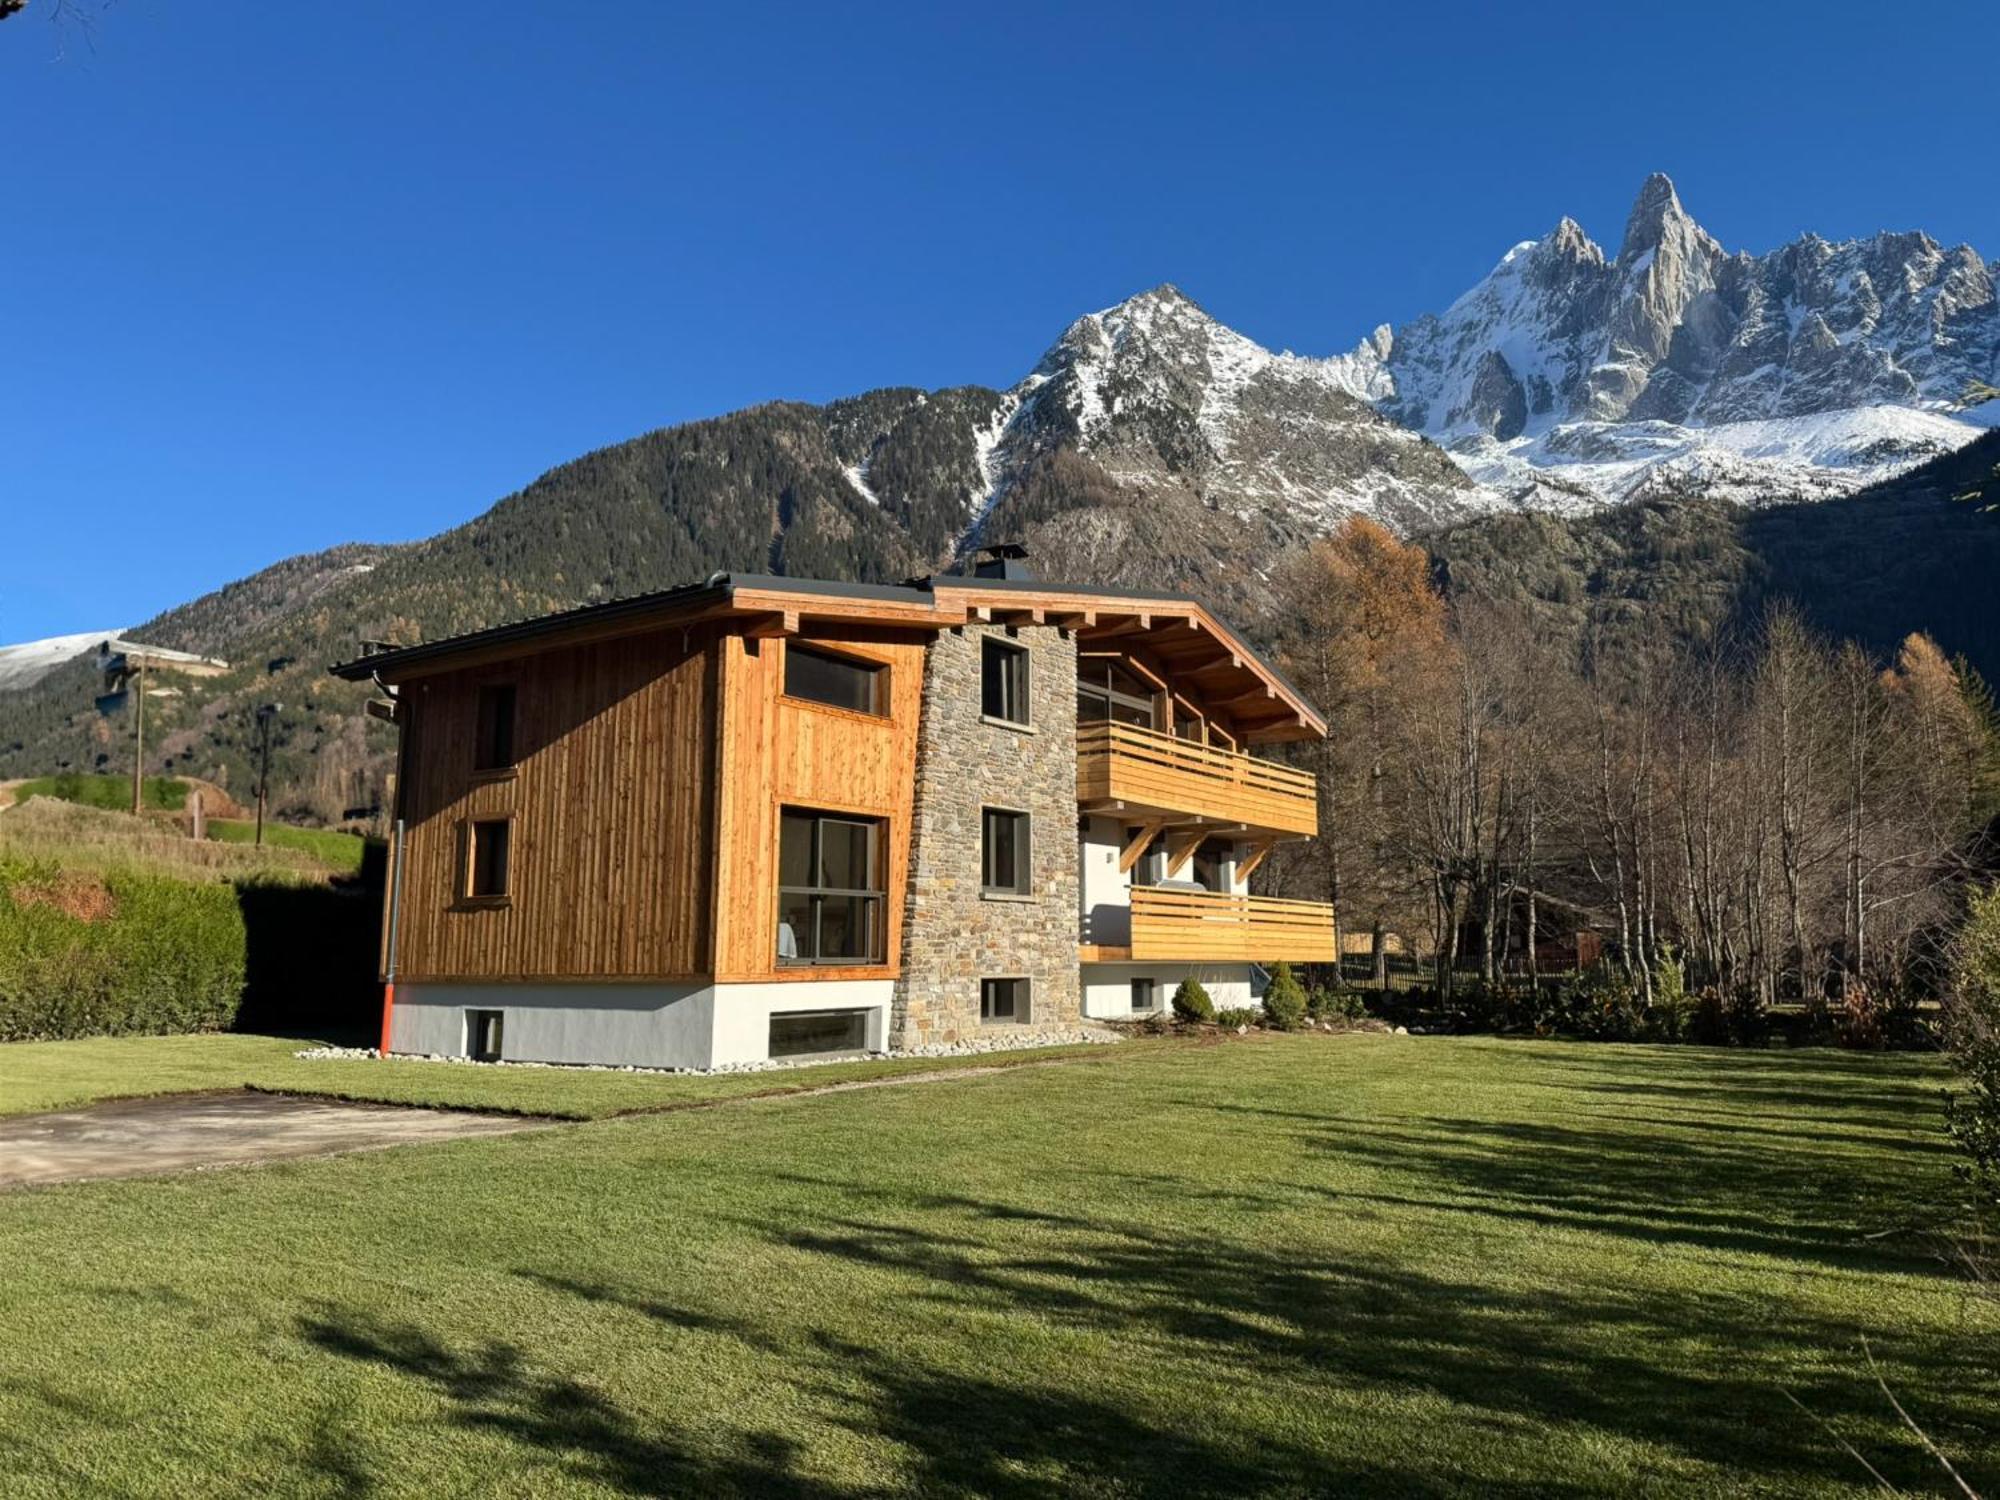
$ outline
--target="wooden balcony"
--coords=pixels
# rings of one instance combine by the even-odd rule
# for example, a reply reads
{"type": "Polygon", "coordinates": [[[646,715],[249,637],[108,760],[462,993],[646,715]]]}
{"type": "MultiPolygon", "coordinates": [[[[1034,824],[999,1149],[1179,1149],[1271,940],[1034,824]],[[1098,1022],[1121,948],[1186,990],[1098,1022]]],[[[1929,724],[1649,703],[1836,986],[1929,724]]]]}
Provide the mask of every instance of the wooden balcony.
{"type": "Polygon", "coordinates": [[[1277,960],[1332,963],[1335,959],[1334,913],[1329,904],[1264,897],[1223,895],[1190,890],[1137,887],[1131,891],[1130,948],[1084,948],[1083,961],[1273,962],[1277,960]]]}
{"type": "Polygon", "coordinates": [[[1244,754],[1191,743],[1159,731],[1121,723],[1097,722],[1081,725],[1078,734],[1078,799],[1089,810],[1111,809],[1143,817],[1180,818],[1241,826],[1284,836],[1309,837],[1318,831],[1316,786],[1313,774],[1244,754]]]}

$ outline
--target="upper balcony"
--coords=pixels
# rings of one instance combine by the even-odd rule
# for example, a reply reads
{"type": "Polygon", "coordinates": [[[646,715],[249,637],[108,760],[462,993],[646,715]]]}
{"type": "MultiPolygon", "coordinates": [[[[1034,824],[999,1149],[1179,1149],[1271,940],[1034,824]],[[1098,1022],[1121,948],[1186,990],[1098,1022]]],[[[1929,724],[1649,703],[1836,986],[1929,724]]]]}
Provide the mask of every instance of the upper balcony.
{"type": "Polygon", "coordinates": [[[1288,837],[1310,837],[1318,832],[1316,784],[1313,774],[1239,753],[1196,744],[1157,730],[1111,721],[1081,724],[1078,733],[1078,799],[1088,809],[1114,809],[1147,817],[1200,819],[1288,837]]]}

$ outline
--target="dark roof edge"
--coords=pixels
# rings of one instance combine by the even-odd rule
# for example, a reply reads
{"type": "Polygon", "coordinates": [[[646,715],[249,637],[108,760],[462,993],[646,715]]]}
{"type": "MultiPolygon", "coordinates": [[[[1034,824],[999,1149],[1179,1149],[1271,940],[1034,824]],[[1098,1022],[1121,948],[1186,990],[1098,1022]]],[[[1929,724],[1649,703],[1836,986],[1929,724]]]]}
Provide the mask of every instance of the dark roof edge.
{"type": "Polygon", "coordinates": [[[351,681],[363,681],[386,668],[404,668],[470,650],[534,639],[586,618],[595,621],[669,612],[697,605],[730,602],[738,590],[771,591],[924,605],[931,602],[935,587],[984,591],[1056,594],[1190,605],[1204,610],[1301,705],[1324,725],[1326,717],[1278,668],[1203,601],[1182,593],[940,574],[916,583],[896,585],[855,583],[757,574],[718,574],[705,582],[595,603],[365,656],[328,667],[331,674],[351,681]]]}

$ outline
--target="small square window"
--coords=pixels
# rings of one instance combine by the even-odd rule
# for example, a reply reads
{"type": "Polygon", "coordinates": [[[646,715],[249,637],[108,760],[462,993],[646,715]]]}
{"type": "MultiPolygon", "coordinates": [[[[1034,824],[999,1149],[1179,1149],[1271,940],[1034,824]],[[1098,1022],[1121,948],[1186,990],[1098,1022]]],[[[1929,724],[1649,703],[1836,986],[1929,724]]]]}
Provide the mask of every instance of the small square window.
{"type": "Polygon", "coordinates": [[[478,820],[471,824],[467,896],[477,899],[505,898],[509,892],[511,822],[503,820],[478,820]]]}
{"type": "Polygon", "coordinates": [[[1030,890],[1030,823],[1028,814],[1000,809],[982,808],[982,889],[989,894],[1027,894],[1030,890]]]}
{"type": "Polygon", "coordinates": [[[980,1019],[983,1024],[1018,1024],[1027,1022],[1029,1010],[1029,981],[1024,978],[989,978],[981,980],[980,997],[981,1004],[980,1019]]]}
{"type": "Polygon", "coordinates": [[[987,717],[1021,725],[1029,724],[1029,656],[1025,646],[988,636],[982,642],[982,713],[987,717]]]}
{"type": "Polygon", "coordinates": [[[475,749],[475,769],[479,771],[505,770],[515,765],[515,748],[516,688],[510,684],[487,684],[478,689],[475,749]]]}
{"type": "Polygon", "coordinates": [[[1135,978],[1130,981],[1130,1009],[1135,1013],[1149,1013],[1158,1009],[1159,1002],[1157,981],[1151,978],[1135,978]]]}
{"type": "Polygon", "coordinates": [[[492,1062],[501,1060],[503,1040],[503,1012],[499,1010],[468,1010],[465,1014],[465,1053],[474,1061],[492,1062]]]}

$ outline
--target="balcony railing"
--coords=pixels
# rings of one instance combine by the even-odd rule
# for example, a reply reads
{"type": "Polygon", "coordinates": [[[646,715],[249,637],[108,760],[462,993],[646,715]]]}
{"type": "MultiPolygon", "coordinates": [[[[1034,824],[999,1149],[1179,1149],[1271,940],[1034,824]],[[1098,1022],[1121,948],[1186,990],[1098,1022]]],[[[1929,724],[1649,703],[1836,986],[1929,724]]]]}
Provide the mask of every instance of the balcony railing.
{"type": "Polygon", "coordinates": [[[1333,962],[1336,958],[1333,908],[1326,903],[1137,886],[1131,891],[1130,958],[1136,961],[1171,960],[1180,961],[1333,962]]]}
{"type": "Polygon", "coordinates": [[[1080,725],[1078,736],[1078,797],[1083,805],[1119,805],[1132,813],[1189,816],[1292,836],[1312,836],[1318,831],[1316,785],[1313,774],[1239,753],[1195,744],[1153,729],[1106,721],[1080,725]]]}

